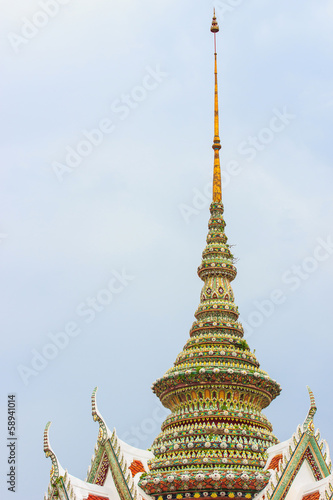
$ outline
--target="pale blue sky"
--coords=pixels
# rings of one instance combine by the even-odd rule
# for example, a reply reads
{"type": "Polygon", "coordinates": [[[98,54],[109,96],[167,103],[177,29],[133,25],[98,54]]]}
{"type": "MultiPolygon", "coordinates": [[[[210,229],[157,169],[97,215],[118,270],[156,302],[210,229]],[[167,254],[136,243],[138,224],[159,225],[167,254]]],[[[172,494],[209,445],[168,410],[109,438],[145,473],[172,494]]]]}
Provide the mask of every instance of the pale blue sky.
{"type": "MultiPolygon", "coordinates": [[[[97,384],[99,407],[110,427],[116,426],[119,436],[146,449],[158,433],[160,412],[149,385],[169,368],[186,342],[202,285],[196,274],[207,234],[209,191],[213,161],[213,38],[209,30],[213,6],[211,1],[133,0],[68,0],[48,14],[41,14],[43,1],[3,0],[1,6],[2,113],[0,250],[2,351],[1,356],[1,435],[5,437],[6,393],[16,391],[18,403],[18,500],[42,498],[48,484],[50,464],[42,452],[43,428],[52,419],[51,442],[63,467],[84,480],[99,429],[91,418],[90,395],[97,384]],[[33,352],[41,353],[54,334],[63,330],[69,322],[75,322],[80,330],[48,365],[22,383],[17,366],[32,367],[33,352]],[[96,143],[71,171],[56,175],[54,162],[65,164],[66,155],[101,124],[107,132],[93,136],[96,143]],[[112,300],[104,309],[88,315],[86,301],[95,297],[109,299],[103,290],[112,279],[112,300]],[[118,281],[123,271],[135,279],[118,281]],[[34,29],[26,20],[45,26],[34,29]]],[[[332,138],[332,104],[333,0],[302,0],[271,2],[260,0],[215,2],[220,25],[218,59],[222,152],[226,232],[239,260],[234,290],[242,318],[248,323],[258,322],[247,337],[264,370],[281,383],[282,393],[266,412],[280,441],[290,437],[308,410],[307,384],[313,389],[319,406],[315,422],[332,447],[332,287],[333,267],[332,138]],[[248,152],[250,136],[259,139],[257,151],[248,152]],[[271,296],[279,295],[281,303],[272,306],[271,296]],[[267,317],[260,311],[265,303],[267,317]]],[[[7,470],[5,444],[1,445],[1,470],[7,470]]],[[[3,475],[1,479],[1,498],[8,498],[3,475]]]]}

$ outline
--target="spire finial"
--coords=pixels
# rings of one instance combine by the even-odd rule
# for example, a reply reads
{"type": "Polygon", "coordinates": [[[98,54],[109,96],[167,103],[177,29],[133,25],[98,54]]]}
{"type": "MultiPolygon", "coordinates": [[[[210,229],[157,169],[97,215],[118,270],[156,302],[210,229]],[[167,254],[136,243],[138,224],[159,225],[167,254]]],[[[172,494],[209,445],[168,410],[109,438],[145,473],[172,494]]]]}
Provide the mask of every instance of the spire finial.
{"type": "Polygon", "coordinates": [[[217,21],[215,13],[215,7],[214,9],[213,17],[212,21],[211,32],[216,33],[219,31],[219,27],[217,21]]]}
{"type": "Polygon", "coordinates": [[[214,13],[210,30],[214,35],[214,42],[215,76],[215,86],[214,109],[214,139],[212,147],[214,151],[214,163],[213,186],[213,202],[222,202],[221,175],[219,152],[221,148],[219,133],[218,101],[218,95],[217,72],[217,59],[216,38],[216,34],[219,30],[219,26],[215,14],[215,8],[214,13]]]}

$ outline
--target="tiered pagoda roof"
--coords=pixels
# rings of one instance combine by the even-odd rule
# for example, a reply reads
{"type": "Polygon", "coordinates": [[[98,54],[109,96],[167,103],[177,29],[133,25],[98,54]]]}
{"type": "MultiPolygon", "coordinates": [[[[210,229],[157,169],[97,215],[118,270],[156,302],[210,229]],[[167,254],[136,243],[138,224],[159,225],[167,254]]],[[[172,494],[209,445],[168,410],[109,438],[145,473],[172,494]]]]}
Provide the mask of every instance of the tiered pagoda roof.
{"type": "Polygon", "coordinates": [[[263,489],[269,481],[269,473],[263,470],[266,463],[266,449],[277,442],[270,423],[261,411],[280,393],[280,385],[259,368],[259,363],[243,337],[243,327],[238,320],[239,314],[231,284],[237,272],[226,234],[223,213],[219,149],[221,148],[219,132],[216,37],[219,27],[214,13],[211,30],[214,34],[215,91],[214,116],[214,138],[213,142],[214,158],[213,191],[207,240],[198,274],[204,283],[189,340],[171,368],[153,384],[153,390],[164,406],[170,409],[171,413],[163,423],[161,433],[154,442],[152,450],[155,456],[150,465],[150,473],[140,479],[140,485],[148,494],[169,500],[185,493],[188,498],[214,494],[214,499],[231,491],[240,497],[251,498],[254,493],[263,489]]]}

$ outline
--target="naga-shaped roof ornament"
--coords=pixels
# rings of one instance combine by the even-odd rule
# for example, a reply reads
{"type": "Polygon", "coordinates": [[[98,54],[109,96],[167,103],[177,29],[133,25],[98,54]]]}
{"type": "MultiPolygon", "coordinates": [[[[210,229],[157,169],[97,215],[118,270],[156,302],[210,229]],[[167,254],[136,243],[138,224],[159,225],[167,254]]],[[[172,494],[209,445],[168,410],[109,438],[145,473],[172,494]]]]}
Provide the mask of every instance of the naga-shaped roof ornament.
{"type": "Polygon", "coordinates": [[[44,432],[44,445],[43,449],[46,456],[46,457],[50,457],[52,462],[52,466],[50,472],[50,483],[55,486],[56,481],[60,476],[60,465],[56,455],[52,449],[50,444],[49,437],[49,428],[51,424],[50,420],[46,425],[44,432]]]}
{"type": "Polygon", "coordinates": [[[99,425],[99,428],[98,441],[100,444],[104,444],[108,438],[109,437],[109,431],[107,426],[103,418],[98,409],[96,399],[96,395],[98,388],[99,387],[95,387],[92,394],[91,398],[92,408],[92,414],[94,421],[98,421],[99,425]]]}
{"type": "Polygon", "coordinates": [[[307,417],[306,418],[303,424],[303,431],[312,434],[314,434],[315,429],[313,421],[313,418],[317,410],[314,395],[309,386],[307,386],[307,389],[309,393],[310,401],[310,406],[307,417]]]}

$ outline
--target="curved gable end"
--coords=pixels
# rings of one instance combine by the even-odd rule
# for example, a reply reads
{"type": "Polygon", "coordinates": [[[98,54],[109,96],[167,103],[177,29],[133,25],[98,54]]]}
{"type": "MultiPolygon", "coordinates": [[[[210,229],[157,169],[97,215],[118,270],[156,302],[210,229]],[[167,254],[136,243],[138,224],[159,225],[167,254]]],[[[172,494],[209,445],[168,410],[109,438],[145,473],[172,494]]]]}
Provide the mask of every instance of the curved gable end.
{"type": "Polygon", "coordinates": [[[323,500],[331,499],[331,493],[329,493],[333,479],[331,472],[332,465],[330,460],[329,451],[327,443],[321,440],[319,430],[315,434],[313,419],[316,412],[315,400],[312,393],[308,387],[310,398],[310,409],[303,425],[298,427],[295,433],[290,440],[279,444],[267,450],[269,454],[267,469],[272,471],[270,480],[267,486],[262,493],[258,496],[258,500],[302,500],[309,495],[317,495],[319,493],[318,499],[323,500]],[[325,497],[319,496],[325,492],[325,497]],[[313,492],[308,493],[312,488],[313,492]]]}

